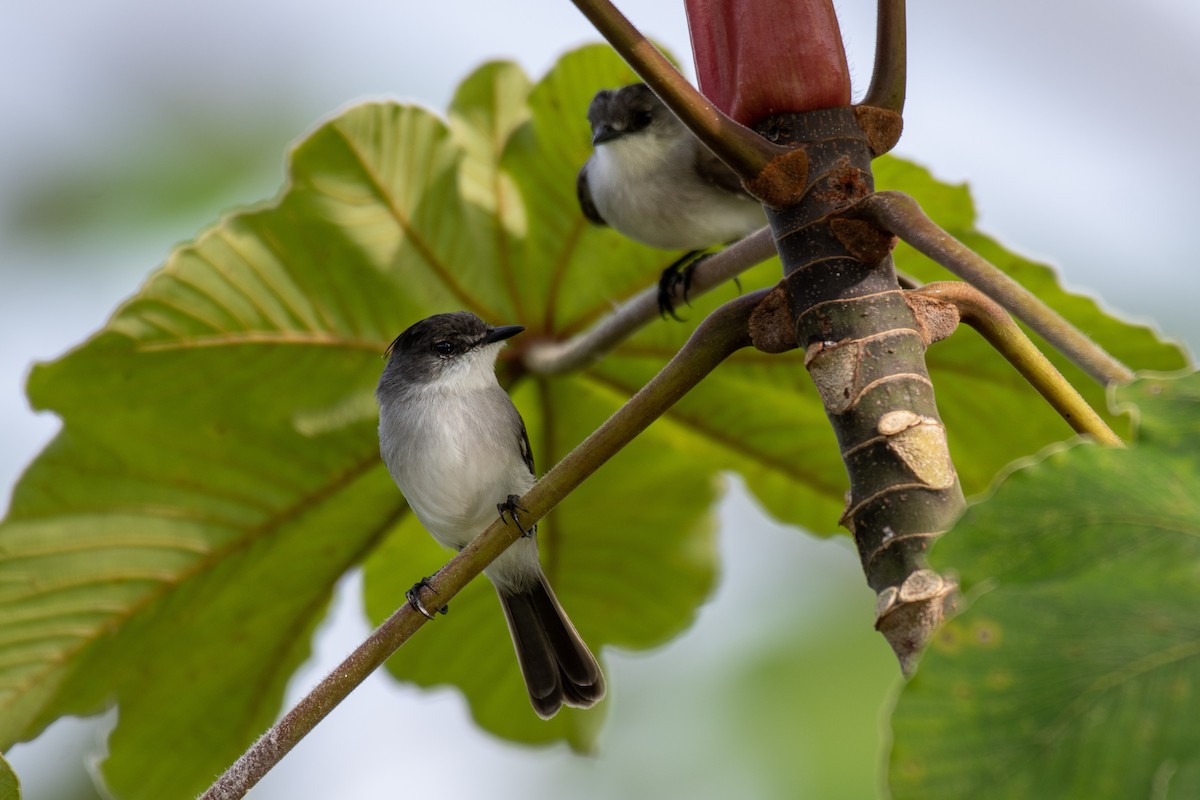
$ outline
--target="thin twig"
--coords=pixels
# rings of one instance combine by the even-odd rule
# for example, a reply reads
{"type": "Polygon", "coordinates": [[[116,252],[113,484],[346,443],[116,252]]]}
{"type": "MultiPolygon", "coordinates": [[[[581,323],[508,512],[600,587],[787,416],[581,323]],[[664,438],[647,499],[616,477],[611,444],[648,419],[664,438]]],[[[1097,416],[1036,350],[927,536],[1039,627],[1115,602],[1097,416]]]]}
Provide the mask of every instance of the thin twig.
{"type": "Polygon", "coordinates": [[[877,29],[874,66],[870,85],[861,104],[891,110],[902,114],[905,100],[906,86],[906,17],[905,0],[877,0],[877,29]]]}
{"type": "MultiPolygon", "coordinates": [[[[766,290],[741,296],[717,309],[699,325],[686,344],[656,376],[607,421],[563,459],[520,499],[522,524],[531,524],[544,516],[580,484],[674,404],[728,356],[749,344],[748,319],[766,290]]],[[[248,750],[201,796],[201,800],[235,800],[242,797],[344,698],[428,620],[405,603],[248,750]]],[[[443,567],[428,583],[440,602],[448,602],[522,534],[520,527],[497,520],[443,567]]]]}
{"type": "Polygon", "coordinates": [[[720,111],[686,80],[678,71],[621,13],[609,0],[572,0],[584,15],[643,80],[703,143],[742,178],[748,180],[758,175],[770,160],[788,151],[773,144],[720,111]]]}
{"type": "Polygon", "coordinates": [[[978,331],[1025,378],[1077,433],[1092,436],[1097,442],[1109,446],[1124,446],[1120,438],[1023,332],[1002,307],[971,285],[955,281],[929,283],[914,292],[952,304],[958,310],[962,320],[978,331]]]}
{"type": "MultiPolygon", "coordinates": [[[[659,317],[657,286],[651,286],[628,300],[590,328],[563,342],[543,341],[531,345],[522,353],[522,363],[531,372],[543,375],[561,374],[579,369],[593,362],[638,330],[659,317]]],[[[699,297],[777,253],[769,228],[764,228],[698,263],[691,277],[689,297],[699,297]]],[[[683,301],[682,288],[676,285],[670,298],[677,303],[683,301]]]]}
{"type": "Polygon", "coordinates": [[[1035,331],[1053,347],[1102,385],[1129,383],[1135,377],[1130,370],[1024,287],[946,232],[928,217],[913,198],[901,192],[883,191],[869,196],[839,215],[848,218],[868,219],[898,237],[948,270],[977,288],[1035,331]]]}

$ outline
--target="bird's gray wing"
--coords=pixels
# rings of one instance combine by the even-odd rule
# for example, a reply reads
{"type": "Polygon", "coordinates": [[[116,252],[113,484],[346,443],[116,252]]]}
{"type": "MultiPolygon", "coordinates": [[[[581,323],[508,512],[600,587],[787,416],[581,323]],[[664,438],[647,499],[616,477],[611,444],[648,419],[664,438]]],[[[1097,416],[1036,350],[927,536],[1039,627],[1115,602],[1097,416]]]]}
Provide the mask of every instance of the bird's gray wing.
{"type": "Polygon", "coordinates": [[[583,215],[591,222],[597,225],[606,226],[607,222],[603,218],[593,201],[587,177],[587,171],[588,163],[584,163],[577,176],[577,196],[583,215]]]}
{"type": "Polygon", "coordinates": [[[696,173],[704,181],[716,187],[734,194],[749,195],[743,187],[740,179],[735,172],[709,150],[697,142],[697,151],[694,165],[696,173]]]}
{"type": "Polygon", "coordinates": [[[518,413],[518,419],[520,426],[520,450],[522,457],[532,476],[536,479],[536,474],[532,450],[524,422],[518,413]]]}

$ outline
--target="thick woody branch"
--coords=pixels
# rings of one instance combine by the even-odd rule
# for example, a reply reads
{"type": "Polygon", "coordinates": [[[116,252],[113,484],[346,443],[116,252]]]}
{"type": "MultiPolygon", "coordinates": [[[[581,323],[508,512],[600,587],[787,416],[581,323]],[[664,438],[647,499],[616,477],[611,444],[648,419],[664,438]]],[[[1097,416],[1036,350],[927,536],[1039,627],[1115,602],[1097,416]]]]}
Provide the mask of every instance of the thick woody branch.
{"type": "Polygon", "coordinates": [[[724,114],[694,88],[658,50],[621,13],[609,0],[572,0],[578,8],[642,79],[705,145],[740,176],[747,180],[758,176],[772,159],[786,152],[724,114]]]}
{"type": "MultiPolygon", "coordinates": [[[[534,374],[557,375],[577,370],[595,361],[638,330],[659,318],[658,293],[656,285],[637,294],[589,329],[563,342],[543,341],[530,346],[522,354],[522,365],[534,374]]],[[[777,253],[769,228],[764,228],[696,264],[690,283],[689,297],[699,297],[777,253]]],[[[682,286],[675,286],[671,298],[676,303],[684,302],[682,286]]]]}
{"type": "Polygon", "coordinates": [[[979,332],[1025,378],[1077,433],[1093,437],[1097,442],[1109,446],[1124,446],[1122,441],[1078,392],[1041,352],[999,305],[968,284],[957,282],[935,282],[910,293],[909,298],[917,296],[952,305],[964,321],[979,332]]]}
{"type": "Polygon", "coordinates": [[[901,192],[885,191],[871,194],[838,216],[848,219],[866,219],[898,237],[954,274],[977,288],[1039,334],[1053,347],[1103,385],[1127,383],[1133,379],[1133,373],[1042,301],[1010,277],[943,230],[927,216],[914,199],[901,192]]]}
{"type": "Polygon", "coordinates": [[[810,182],[802,204],[792,208],[767,210],[786,275],[781,288],[795,333],[794,342],[805,351],[805,365],[817,389],[839,443],[850,486],[842,522],[853,534],[868,583],[877,594],[876,627],[890,642],[905,672],[910,671],[956,594],[955,582],[927,568],[924,555],[933,541],[953,524],[965,505],[924,360],[928,340],[895,276],[890,254],[892,239],[872,224],[846,219],[842,214],[874,190],[870,166],[874,150],[853,109],[841,108],[775,117],[768,123],[779,141],[798,143],[810,156],[810,182]]]}
{"type": "MultiPolygon", "coordinates": [[[[545,475],[520,501],[522,523],[529,525],[543,517],[581,483],[673,405],[729,355],[750,344],[748,325],[750,315],[765,292],[759,291],[739,298],[714,311],[696,330],[686,344],[658,374],[606,422],[545,475]]],[[[429,620],[405,603],[246,752],[201,796],[201,800],[233,800],[243,797],[262,777],[355,688],[429,620]]],[[[522,534],[520,528],[498,519],[440,570],[428,583],[440,602],[448,602],[522,534]]]]}

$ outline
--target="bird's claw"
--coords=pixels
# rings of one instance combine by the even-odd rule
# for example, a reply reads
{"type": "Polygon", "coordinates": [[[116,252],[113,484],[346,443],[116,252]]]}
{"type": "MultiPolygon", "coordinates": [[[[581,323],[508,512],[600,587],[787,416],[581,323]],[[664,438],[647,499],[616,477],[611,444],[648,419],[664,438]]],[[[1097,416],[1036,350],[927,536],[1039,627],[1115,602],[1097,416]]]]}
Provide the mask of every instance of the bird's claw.
{"type": "MultiPolygon", "coordinates": [[[[660,317],[664,319],[668,316],[678,322],[685,321],[675,313],[673,296],[675,287],[685,282],[685,278],[680,273],[677,262],[663,270],[658,283],[657,303],[660,317]]],[[[687,303],[685,283],[684,299],[687,303]]]]}
{"type": "Polygon", "coordinates": [[[694,250],[686,253],[662,271],[658,285],[658,305],[660,316],[664,318],[669,315],[677,321],[683,321],[675,314],[673,297],[676,287],[682,287],[681,295],[684,302],[690,306],[689,294],[694,271],[698,265],[711,256],[711,254],[700,254],[700,251],[694,250]]]}
{"type": "Polygon", "coordinates": [[[507,523],[505,516],[506,514],[510,515],[513,523],[523,532],[523,536],[527,537],[533,535],[536,529],[536,525],[526,528],[520,522],[517,511],[527,511],[519,503],[520,495],[510,494],[505,501],[497,504],[497,509],[499,513],[501,521],[507,523]]]}
{"type": "MultiPolygon", "coordinates": [[[[420,599],[420,593],[421,589],[428,589],[435,594],[437,594],[436,590],[430,585],[428,577],[424,577],[413,585],[405,594],[408,604],[414,609],[430,620],[435,619],[435,614],[430,612],[425,608],[420,599]]],[[[434,613],[446,614],[448,611],[448,605],[444,605],[434,613]]]]}

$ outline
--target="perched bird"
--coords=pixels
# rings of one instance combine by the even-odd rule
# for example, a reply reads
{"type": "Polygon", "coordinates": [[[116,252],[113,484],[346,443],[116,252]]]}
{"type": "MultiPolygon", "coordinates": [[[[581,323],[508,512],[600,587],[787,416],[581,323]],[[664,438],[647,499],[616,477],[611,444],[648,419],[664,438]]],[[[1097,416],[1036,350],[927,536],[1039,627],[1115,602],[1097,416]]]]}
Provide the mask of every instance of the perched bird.
{"type": "MultiPolygon", "coordinates": [[[[380,409],[380,452],[389,471],[416,516],[439,543],[461,550],[497,517],[509,513],[519,526],[517,499],[535,483],[534,462],[523,419],[495,377],[495,360],[506,339],[524,330],[519,326],[493,327],[466,311],[436,315],[415,323],[392,342],[376,393],[380,409]]],[[[541,718],[551,718],[562,705],[589,708],[605,696],[605,685],[600,667],[563,610],[548,583],[539,562],[535,528],[531,528],[483,571],[498,592],[532,705],[541,718]]],[[[411,605],[431,617],[419,599],[424,579],[408,592],[411,605]]]]}
{"type": "Polygon", "coordinates": [[[644,83],[600,91],[593,97],[587,113],[593,135],[594,152],[577,176],[577,194],[584,216],[595,224],[610,225],[625,236],[645,244],[663,249],[692,251],[664,270],[659,285],[659,307],[666,313],[672,312],[670,293],[676,283],[683,282],[685,299],[692,265],[680,276],[680,268],[703,249],[737,240],[767,224],[761,203],[744,191],[737,174],[706,148],[644,83]]]}

